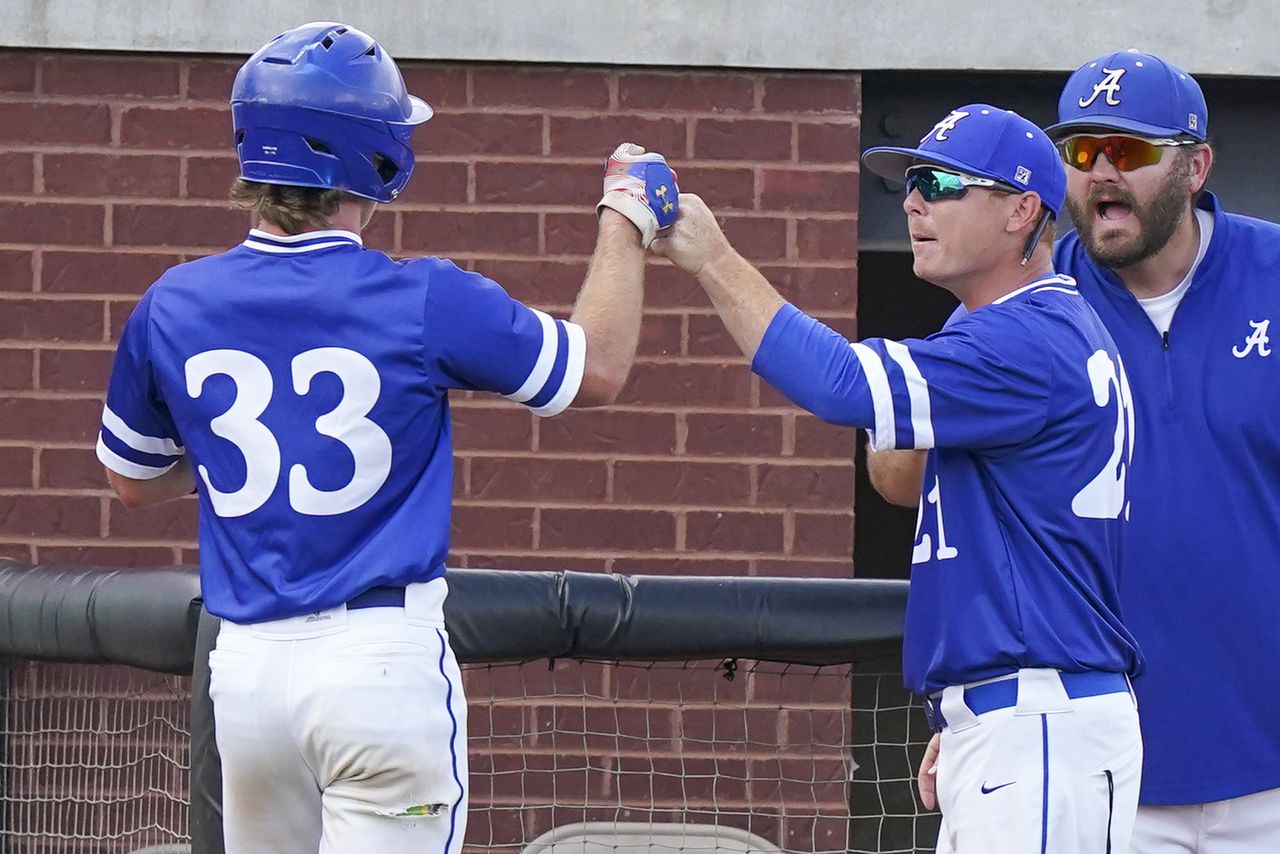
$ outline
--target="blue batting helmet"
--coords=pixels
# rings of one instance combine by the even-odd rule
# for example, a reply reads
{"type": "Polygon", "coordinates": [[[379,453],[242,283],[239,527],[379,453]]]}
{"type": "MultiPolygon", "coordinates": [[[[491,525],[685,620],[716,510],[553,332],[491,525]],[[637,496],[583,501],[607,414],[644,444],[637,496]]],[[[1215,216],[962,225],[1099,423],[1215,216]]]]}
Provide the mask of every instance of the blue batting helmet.
{"type": "Polygon", "coordinates": [[[232,116],[242,179],[266,183],[338,189],[380,202],[390,202],[400,194],[411,176],[415,158],[409,141],[413,128],[431,118],[432,109],[426,102],[409,94],[397,66],[376,41],[360,30],[335,22],[312,22],[281,33],[252,55],[238,72],[232,90],[232,116]]]}

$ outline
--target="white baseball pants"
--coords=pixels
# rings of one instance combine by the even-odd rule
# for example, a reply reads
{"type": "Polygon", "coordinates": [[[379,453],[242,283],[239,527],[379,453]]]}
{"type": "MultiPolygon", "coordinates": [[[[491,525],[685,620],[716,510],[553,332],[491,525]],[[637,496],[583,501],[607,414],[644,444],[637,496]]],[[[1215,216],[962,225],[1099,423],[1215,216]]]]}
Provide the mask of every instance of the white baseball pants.
{"type": "Polygon", "coordinates": [[[407,587],[405,606],[349,610],[344,606],[310,615],[250,625],[223,623],[210,661],[217,743],[222,759],[224,836],[226,854],[418,854],[425,851],[458,854],[466,828],[467,800],[466,706],[460,672],[444,630],[442,606],[447,590],[444,579],[407,587]]]}
{"type": "Polygon", "coordinates": [[[942,732],[936,786],[942,817],[937,854],[1124,854],[1128,853],[1139,791],[1142,751],[1137,712],[1131,693],[1123,692],[1069,699],[1055,670],[1019,670],[1016,706],[975,715],[960,702],[963,687],[946,690],[954,695],[943,699],[947,726],[942,732]]]}
{"type": "Polygon", "coordinates": [[[1139,805],[1130,854],[1272,854],[1280,851],[1280,788],[1210,803],[1183,805],[1139,805]]]}

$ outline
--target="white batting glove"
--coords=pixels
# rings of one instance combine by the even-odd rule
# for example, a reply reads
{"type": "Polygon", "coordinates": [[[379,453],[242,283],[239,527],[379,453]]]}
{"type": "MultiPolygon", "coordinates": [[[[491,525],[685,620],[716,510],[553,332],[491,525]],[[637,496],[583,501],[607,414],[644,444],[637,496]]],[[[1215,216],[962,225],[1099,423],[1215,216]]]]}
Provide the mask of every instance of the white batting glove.
{"type": "Polygon", "coordinates": [[[654,152],[646,153],[644,147],[631,143],[623,143],[617,147],[607,161],[603,184],[603,195],[596,208],[609,207],[626,216],[640,231],[643,246],[647,248],[661,230],[668,228],[675,223],[679,210],[677,178],[661,154],[654,152]]]}

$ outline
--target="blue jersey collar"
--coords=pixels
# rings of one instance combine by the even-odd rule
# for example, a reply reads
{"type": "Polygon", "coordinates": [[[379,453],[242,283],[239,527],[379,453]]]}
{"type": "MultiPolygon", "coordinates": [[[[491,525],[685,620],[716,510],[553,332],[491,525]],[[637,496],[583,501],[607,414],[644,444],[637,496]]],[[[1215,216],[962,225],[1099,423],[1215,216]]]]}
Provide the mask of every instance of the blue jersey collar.
{"type": "Polygon", "coordinates": [[[294,255],[339,247],[351,246],[362,247],[361,236],[353,232],[337,229],[310,231],[299,234],[286,236],[274,235],[258,229],[251,229],[248,236],[242,245],[247,248],[264,253],[294,255]]]}

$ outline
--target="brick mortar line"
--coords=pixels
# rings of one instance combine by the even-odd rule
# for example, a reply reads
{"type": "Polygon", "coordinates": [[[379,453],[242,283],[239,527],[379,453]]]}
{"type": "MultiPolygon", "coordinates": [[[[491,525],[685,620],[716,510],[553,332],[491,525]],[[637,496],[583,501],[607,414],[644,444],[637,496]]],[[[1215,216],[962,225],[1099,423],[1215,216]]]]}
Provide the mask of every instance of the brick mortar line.
{"type": "Polygon", "coordinates": [[[0,393],[0,398],[13,399],[57,401],[87,401],[102,402],[106,390],[79,392],[56,391],[15,390],[6,390],[0,393]]]}
{"type": "MultiPolygon", "coordinates": [[[[535,556],[540,558],[597,560],[618,559],[632,561],[691,560],[723,561],[776,560],[852,567],[852,559],[847,554],[836,557],[817,555],[784,555],[779,552],[736,552],[705,549],[682,551],[628,551],[621,555],[616,551],[607,552],[594,550],[578,549],[520,548],[522,549],[466,547],[450,549],[455,556],[517,558],[535,556]]],[[[680,573],[673,573],[671,577],[677,577],[680,573]]],[[[97,540],[88,542],[100,544],[97,540]]]]}
{"type": "Polygon", "coordinates": [[[497,450],[472,451],[455,447],[455,455],[470,460],[527,460],[553,462],[601,462],[610,463],[629,462],[651,464],[667,462],[673,465],[683,464],[743,466],[771,465],[781,468],[853,468],[852,459],[842,455],[838,457],[807,457],[754,455],[718,456],[702,454],[676,456],[660,454],[623,453],[580,451],[531,451],[523,449],[509,451],[497,450]]]}
{"type": "MultiPolygon", "coordinates": [[[[713,406],[704,405],[700,406],[694,401],[687,404],[657,404],[649,403],[615,404],[607,408],[600,408],[595,412],[608,412],[622,414],[675,414],[679,412],[698,415],[742,415],[746,414],[773,415],[799,414],[798,408],[790,404],[764,405],[746,411],[740,404],[713,406]]],[[[498,396],[486,394],[484,398],[456,399],[457,408],[473,411],[486,410],[497,410],[522,411],[517,404],[503,403],[498,396]]],[[[855,428],[842,428],[833,426],[833,429],[845,429],[850,430],[855,428]]],[[[455,406],[455,401],[451,399],[451,407],[455,406]]]]}
{"type": "Polygon", "coordinates": [[[198,547],[196,541],[168,540],[142,540],[128,539],[113,535],[87,537],[29,536],[0,534],[0,543],[42,547],[86,547],[109,548],[170,548],[193,549],[198,547]]]}
{"type": "MultiPolygon", "coordinates": [[[[145,247],[121,246],[113,246],[111,254],[153,254],[170,255],[177,259],[182,256],[182,252],[165,247],[163,252],[156,252],[145,247]]],[[[0,250],[9,251],[29,251],[36,252],[47,249],[51,245],[46,243],[32,244],[6,243],[0,241],[0,250]]],[[[99,256],[103,247],[99,246],[95,247],[78,244],[58,248],[59,252],[99,256]]],[[[176,259],[173,263],[180,263],[176,259]]]]}
{"type": "MultiPolygon", "coordinates": [[[[169,158],[193,158],[224,161],[229,165],[237,161],[231,145],[224,147],[167,147],[138,144],[117,144],[80,141],[0,139],[0,153],[27,153],[44,152],[57,155],[97,155],[130,158],[163,156],[169,158]]],[[[526,152],[425,152],[414,154],[418,164],[515,163],[522,165],[545,163],[564,165],[598,166],[604,157],[587,154],[563,153],[545,154],[526,152]]],[[[799,166],[820,167],[846,165],[853,169],[857,161],[796,161],[782,158],[762,160],[701,157],[694,153],[671,157],[672,163],[720,170],[732,168],[743,169],[764,165],[775,165],[786,168],[799,166]]]]}
{"type": "MultiPolygon", "coordinates": [[[[209,209],[232,212],[236,211],[226,199],[209,197],[136,196],[120,194],[89,196],[42,194],[9,193],[0,195],[0,202],[17,204],[74,205],[103,205],[108,203],[138,207],[209,209]]],[[[411,202],[396,206],[395,213],[513,213],[569,215],[580,214],[585,217],[592,212],[586,205],[529,203],[525,204],[470,202],[450,202],[444,203],[411,202]]],[[[806,219],[855,222],[858,218],[850,211],[834,211],[720,207],[716,213],[730,212],[733,219],[780,219],[784,221],[806,219]]]]}
{"type": "MultiPolygon", "coordinates": [[[[115,494],[110,488],[105,486],[100,488],[88,489],[77,489],[65,487],[51,487],[41,486],[33,488],[27,487],[8,487],[0,488],[0,497],[48,497],[113,498],[115,494]]],[[[42,447],[35,450],[48,450],[42,447]]]]}
{"type": "MultiPolygon", "coordinates": [[[[124,159],[164,157],[176,159],[188,158],[225,159],[229,163],[235,159],[223,157],[224,149],[136,148],[121,145],[86,147],[72,144],[35,144],[0,145],[0,153],[70,155],[117,157],[124,159]],[[60,145],[74,150],[59,150],[60,145]]],[[[824,172],[854,175],[862,173],[856,161],[846,161],[744,160],[699,157],[695,154],[691,157],[672,158],[671,164],[679,170],[722,172],[732,170],[745,172],[751,170],[803,172],[824,172]]],[[[449,164],[484,164],[522,166],[573,166],[587,168],[600,166],[600,158],[583,155],[528,154],[456,156],[438,155],[416,159],[420,163],[449,164]]]]}
{"type": "MultiPolygon", "coordinates": [[[[172,208],[216,210],[231,213],[235,210],[227,203],[210,199],[190,198],[184,199],[117,196],[92,196],[8,195],[0,194],[0,202],[12,204],[42,205],[50,207],[72,205],[100,207],[108,204],[147,208],[168,209],[172,208]]],[[[459,204],[407,205],[389,213],[408,214],[517,214],[538,215],[583,215],[584,219],[591,212],[584,206],[512,205],[459,204]]],[[[821,222],[846,223],[856,227],[860,218],[847,212],[738,209],[724,208],[719,212],[738,220],[781,220],[785,223],[802,220],[821,222]]],[[[591,253],[562,253],[553,255],[517,255],[513,257],[543,260],[587,260],[591,253]]],[[[136,251],[147,246],[155,246],[171,252],[202,250],[210,247],[196,244],[174,247],[163,244],[124,244],[120,249],[133,247],[136,251]]],[[[5,242],[1,246],[32,248],[57,244],[5,242]]],[[[499,253],[462,250],[454,254],[471,254],[480,257],[506,257],[499,253]]],[[[651,262],[660,267],[672,266],[668,263],[653,257],[651,262]]],[[[85,244],[65,244],[72,248],[100,248],[85,244]]],[[[845,264],[854,259],[844,259],[845,264]]]]}
{"type": "MultiPolygon", "coordinates": [[[[0,243],[0,252],[25,252],[48,251],[100,256],[105,247],[111,249],[110,255],[158,255],[173,256],[175,260],[169,265],[182,264],[181,256],[203,257],[220,254],[239,245],[217,246],[167,246],[162,243],[127,243],[110,247],[86,245],[79,243],[0,243]]],[[[461,264],[465,262],[520,262],[524,264],[540,264],[544,262],[571,265],[585,265],[591,256],[581,255],[510,255],[478,254],[474,252],[448,252],[448,258],[461,264]]],[[[779,270],[858,270],[856,259],[813,259],[796,261],[753,261],[753,265],[766,271],[779,270]]],[[[714,310],[702,305],[688,306],[669,306],[663,305],[652,309],[670,312],[688,311],[692,314],[714,314],[714,310]]],[[[412,259],[429,256],[423,252],[387,252],[391,256],[412,259]]],[[[824,310],[823,315],[836,316],[845,310],[824,310]]],[[[110,293],[137,298],[142,295],[114,291],[110,293]]],[[[668,264],[655,264],[652,269],[674,269],[668,264]]],[[[30,291],[4,291],[0,294],[34,293],[30,291]]],[[[570,307],[571,303],[565,302],[546,305],[570,307]]]]}
{"type": "Polygon", "coordinates": [[[69,346],[60,344],[51,346],[45,342],[34,347],[5,347],[2,349],[29,349],[38,352],[65,352],[69,351],[80,352],[113,353],[117,346],[112,342],[94,342],[81,345],[69,346]]]}
{"type": "MultiPolygon", "coordinates": [[[[485,116],[609,121],[620,119],[655,121],[667,120],[780,122],[861,127],[862,114],[854,109],[807,110],[803,109],[768,109],[761,102],[747,109],[704,109],[680,107],[628,106],[621,103],[606,106],[540,105],[523,100],[441,106],[435,110],[435,117],[485,116]]],[[[223,113],[230,118],[230,89],[225,98],[185,97],[178,94],[127,94],[16,92],[0,92],[0,104],[23,104],[37,106],[105,106],[110,108],[145,109],[156,111],[203,110],[223,113]]],[[[683,75],[672,75],[677,82],[683,79],[683,75]]],[[[764,80],[756,80],[762,87],[767,91],[764,80]]]]}
{"type": "Polygon", "coordinates": [[[43,272],[44,274],[44,257],[45,251],[43,247],[39,247],[31,250],[32,258],[32,293],[40,293],[44,291],[43,272]]]}
{"type": "MultiPolygon", "coordinates": [[[[837,510],[844,502],[811,508],[792,504],[732,504],[715,501],[696,503],[670,501],[666,503],[638,503],[633,499],[615,503],[585,499],[577,501],[567,500],[488,498],[481,496],[454,496],[453,508],[499,508],[542,511],[551,510],[562,510],[592,512],[599,510],[612,511],[634,511],[648,513],[666,513],[670,515],[693,512],[731,513],[778,517],[788,513],[812,513],[816,515],[841,516],[854,513],[850,503],[849,510],[837,510]]],[[[7,490],[0,490],[0,494],[5,494],[7,490]]]]}

